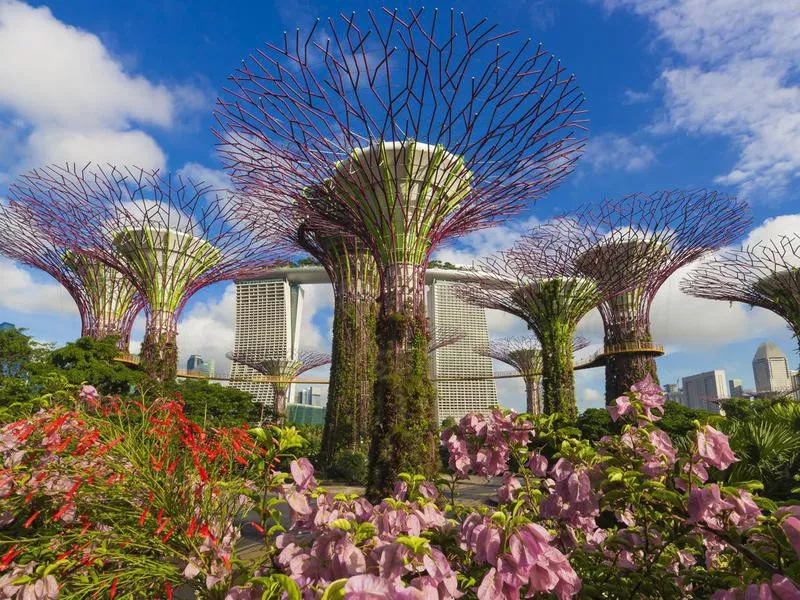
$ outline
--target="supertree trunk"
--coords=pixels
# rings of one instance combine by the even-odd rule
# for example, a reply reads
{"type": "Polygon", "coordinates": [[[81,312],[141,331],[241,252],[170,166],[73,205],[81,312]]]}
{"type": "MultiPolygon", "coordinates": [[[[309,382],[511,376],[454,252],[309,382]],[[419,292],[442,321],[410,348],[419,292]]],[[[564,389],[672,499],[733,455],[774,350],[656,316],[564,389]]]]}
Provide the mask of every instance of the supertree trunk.
{"type": "Polygon", "coordinates": [[[438,470],[437,431],[435,420],[436,392],[428,373],[428,348],[429,338],[424,308],[424,268],[406,264],[388,266],[383,273],[381,307],[377,327],[378,358],[374,416],[367,495],[370,500],[377,500],[390,493],[399,473],[410,472],[433,477],[438,470]]]}
{"type": "Polygon", "coordinates": [[[565,416],[568,420],[573,421],[577,418],[577,408],[574,383],[573,364],[574,325],[560,321],[552,321],[545,327],[540,328],[539,334],[542,347],[542,361],[543,413],[548,414],[558,412],[565,416]]]}
{"type": "Polygon", "coordinates": [[[378,349],[376,341],[377,303],[375,297],[351,296],[345,295],[336,299],[334,309],[332,353],[330,383],[321,451],[322,470],[327,472],[340,452],[346,450],[367,452],[371,433],[372,398],[375,384],[375,372],[378,349]]]}
{"type": "Polygon", "coordinates": [[[542,413],[541,399],[539,392],[540,378],[539,376],[531,375],[526,375],[524,378],[526,397],[526,412],[533,415],[542,413]]]}
{"type": "MultiPolygon", "coordinates": [[[[286,422],[287,414],[287,393],[289,385],[283,382],[273,382],[274,402],[274,410],[277,421],[282,424],[286,422]]],[[[263,411],[261,419],[263,425],[263,411]]]]}
{"type": "Polygon", "coordinates": [[[155,311],[148,314],[146,329],[140,352],[140,364],[146,375],[144,386],[147,394],[156,395],[164,392],[166,383],[174,380],[177,374],[178,349],[177,344],[177,322],[174,314],[167,311],[155,311]]]}
{"type": "MultiPolygon", "coordinates": [[[[610,404],[617,398],[629,391],[632,385],[642,380],[649,374],[655,383],[659,382],[655,357],[646,353],[632,352],[623,352],[615,354],[611,354],[606,357],[605,369],[606,381],[606,403],[610,404]]],[[[628,337],[628,341],[634,344],[646,345],[653,341],[648,327],[637,327],[628,337]]]]}

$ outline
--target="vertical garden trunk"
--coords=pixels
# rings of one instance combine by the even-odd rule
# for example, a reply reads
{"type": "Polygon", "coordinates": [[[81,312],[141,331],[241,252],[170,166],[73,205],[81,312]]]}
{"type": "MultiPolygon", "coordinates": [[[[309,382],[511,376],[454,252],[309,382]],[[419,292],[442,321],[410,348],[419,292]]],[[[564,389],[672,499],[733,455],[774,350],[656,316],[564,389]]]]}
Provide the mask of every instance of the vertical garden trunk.
{"type": "MultiPolygon", "coordinates": [[[[274,412],[278,423],[285,423],[287,408],[286,396],[289,384],[282,382],[273,382],[274,402],[274,412]]],[[[263,420],[263,412],[262,414],[262,422],[263,420]]]]}
{"type": "Polygon", "coordinates": [[[645,352],[628,351],[613,353],[614,348],[618,350],[627,348],[632,349],[639,345],[648,345],[652,343],[652,337],[649,330],[649,322],[638,326],[632,323],[626,326],[618,324],[612,327],[607,326],[605,340],[606,351],[612,351],[606,358],[605,364],[606,384],[606,403],[610,404],[618,397],[629,391],[632,385],[642,380],[649,374],[655,383],[659,383],[655,357],[645,352]]]}
{"type": "Polygon", "coordinates": [[[365,297],[343,295],[335,299],[330,383],[321,450],[321,465],[324,473],[334,464],[338,454],[344,450],[367,453],[370,443],[372,402],[375,384],[375,368],[377,356],[376,329],[377,303],[373,296],[365,297]]]}
{"type": "Polygon", "coordinates": [[[542,410],[541,405],[541,401],[539,395],[539,377],[535,375],[525,375],[524,377],[526,396],[526,412],[529,414],[540,414],[542,410]]]}
{"type": "Polygon", "coordinates": [[[549,414],[558,412],[565,416],[568,420],[573,421],[577,418],[577,408],[575,394],[573,363],[573,349],[574,325],[554,321],[549,323],[547,327],[541,331],[540,341],[542,346],[542,370],[543,400],[542,413],[549,414]]]}
{"type": "Polygon", "coordinates": [[[150,395],[156,395],[164,393],[165,385],[173,381],[177,373],[177,362],[178,358],[176,325],[174,315],[163,313],[148,314],[148,322],[140,353],[140,364],[145,374],[144,391],[150,395]]]}
{"type": "Polygon", "coordinates": [[[437,433],[435,418],[436,392],[428,373],[428,345],[429,339],[424,309],[424,269],[413,265],[394,265],[387,268],[382,277],[381,307],[377,325],[378,356],[372,443],[371,442],[367,495],[368,499],[375,501],[390,494],[399,474],[403,472],[411,472],[433,477],[438,470],[437,433]]]}

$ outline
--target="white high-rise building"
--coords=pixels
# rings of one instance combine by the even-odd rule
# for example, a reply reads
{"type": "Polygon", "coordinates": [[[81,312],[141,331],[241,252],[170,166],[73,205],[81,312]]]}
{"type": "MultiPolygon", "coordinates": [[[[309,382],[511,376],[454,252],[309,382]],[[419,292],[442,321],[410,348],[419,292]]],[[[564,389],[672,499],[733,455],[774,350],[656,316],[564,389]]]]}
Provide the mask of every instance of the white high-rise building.
{"type": "MultiPolygon", "coordinates": [[[[432,378],[490,376],[492,372],[492,362],[490,358],[477,354],[474,348],[488,345],[488,335],[485,309],[463,302],[456,293],[457,284],[451,281],[432,279],[429,286],[427,309],[432,331],[458,331],[465,336],[456,343],[439,348],[430,355],[430,373],[432,378]]],[[[459,419],[471,411],[486,413],[487,409],[498,404],[495,381],[491,379],[469,380],[437,381],[437,424],[449,417],[459,419]]]]}
{"type": "Polygon", "coordinates": [[[719,412],[719,405],[716,401],[728,397],[728,387],[724,370],[716,370],[689,376],[682,378],[682,403],[689,408],[705,410],[712,412],[719,412]]]}
{"type": "Polygon", "coordinates": [[[728,383],[729,383],[729,393],[732,398],[739,398],[744,396],[744,392],[742,383],[742,379],[730,379],[728,383]]]}
{"type": "MultiPolygon", "coordinates": [[[[295,357],[298,351],[303,298],[303,291],[300,286],[285,279],[260,279],[236,282],[235,342],[234,353],[244,353],[258,357],[289,358],[295,357]]],[[[272,404],[273,392],[271,384],[246,381],[260,375],[249,367],[233,362],[231,368],[232,386],[252,394],[255,402],[272,404]]],[[[287,391],[287,398],[294,398],[294,384],[287,391]]]]}
{"type": "Polygon", "coordinates": [[[757,394],[774,392],[778,393],[789,392],[794,387],[786,355],[773,342],[767,342],[759,345],[752,362],[757,394]]]}

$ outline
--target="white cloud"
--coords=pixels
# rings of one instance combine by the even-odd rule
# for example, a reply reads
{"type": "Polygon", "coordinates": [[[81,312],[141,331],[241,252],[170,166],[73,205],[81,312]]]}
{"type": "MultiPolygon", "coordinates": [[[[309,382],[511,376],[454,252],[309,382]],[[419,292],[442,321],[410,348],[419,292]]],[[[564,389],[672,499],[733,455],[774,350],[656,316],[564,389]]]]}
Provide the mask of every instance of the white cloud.
{"type": "Polygon", "coordinates": [[[599,134],[591,138],[584,154],[583,160],[590,165],[595,172],[605,172],[615,170],[621,170],[627,172],[642,171],[654,163],[656,159],[655,153],[647,144],[636,142],[629,137],[613,134],[599,134]]]}
{"type": "Polygon", "coordinates": [[[17,143],[0,145],[0,165],[13,171],[47,162],[83,162],[90,159],[99,162],[133,163],[143,167],[164,166],[164,154],[152,137],[135,127],[140,126],[174,127],[181,110],[196,110],[203,94],[192,85],[184,84],[171,87],[150,81],[143,76],[130,73],[123,63],[110,52],[96,35],[59,21],[47,7],[33,7],[17,0],[0,0],[0,106],[0,131],[13,133],[17,143]]]}
{"type": "Polygon", "coordinates": [[[25,313],[45,313],[63,315],[78,316],[78,309],[71,297],[63,286],[48,277],[49,281],[41,281],[46,276],[34,277],[33,273],[20,265],[4,257],[0,257],[0,307],[25,313]]]}
{"type": "Polygon", "coordinates": [[[683,64],[664,68],[660,80],[665,91],[666,121],[659,129],[731,137],[739,150],[739,158],[730,170],[715,179],[718,183],[738,186],[745,195],[761,189],[773,194],[783,192],[796,177],[800,164],[800,88],[796,80],[797,57],[800,53],[800,0],[606,0],[602,2],[611,10],[624,7],[651,20],[660,34],[683,60],[683,64]]]}
{"type": "Polygon", "coordinates": [[[455,239],[452,243],[437,250],[433,255],[433,259],[450,262],[457,265],[470,266],[478,259],[508,248],[523,234],[527,232],[540,221],[534,216],[523,219],[507,221],[507,223],[490,228],[479,230],[455,239]]]}
{"type": "Polygon", "coordinates": [[[25,168],[54,163],[74,162],[80,164],[91,162],[115,164],[128,164],[143,168],[164,168],[166,160],[165,155],[154,139],[142,131],[116,131],[107,129],[90,131],[45,128],[36,130],[28,137],[23,156],[19,159],[19,167],[25,168]]]}
{"type": "Polygon", "coordinates": [[[227,190],[232,189],[233,185],[227,173],[222,170],[212,169],[195,162],[188,162],[176,172],[179,176],[191,179],[194,184],[202,184],[210,186],[216,190],[227,190]]]}

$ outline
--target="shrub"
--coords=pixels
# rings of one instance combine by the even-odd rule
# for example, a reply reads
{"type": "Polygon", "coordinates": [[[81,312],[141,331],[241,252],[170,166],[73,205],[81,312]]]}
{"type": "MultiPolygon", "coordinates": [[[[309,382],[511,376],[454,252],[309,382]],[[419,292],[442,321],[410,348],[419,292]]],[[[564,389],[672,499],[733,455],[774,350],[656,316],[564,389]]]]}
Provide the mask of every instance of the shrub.
{"type": "Polygon", "coordinates": [[[350,450],[345,450],[338,453],[331,470],[331,477],[343,480],[351,484],[366,484],[367,479],[368,459],[364,453],[350,450]]]}

